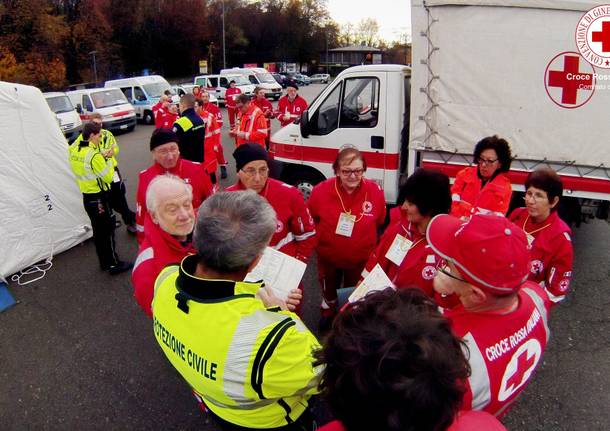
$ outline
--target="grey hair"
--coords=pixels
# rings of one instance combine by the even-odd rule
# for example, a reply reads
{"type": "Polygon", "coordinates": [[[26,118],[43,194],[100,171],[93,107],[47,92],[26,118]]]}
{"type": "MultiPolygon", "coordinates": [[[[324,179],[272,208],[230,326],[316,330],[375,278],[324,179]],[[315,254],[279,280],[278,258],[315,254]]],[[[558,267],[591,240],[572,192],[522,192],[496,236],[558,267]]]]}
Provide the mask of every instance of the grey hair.
{"type": "Polygon", "coordinates": [[[149,184],[146,191],[146,207],[148,212],[151,213],[156,212],[158,204],[158,191],[159,187],[169,184],[179,184],[183,186],[192,200],[193,196],[193,190],[191,185],[187,183],[181,178],[172,174],[167,173],[162,175],[157,175],[149,184]]]}
{"type": "Polygon", "coordinates": [[[224,273],[233,273],[242,271],[247,269],[257,257],[263,253],[276,229],[276,213],[268,202],[252,190],[234,192],[218,192],[203,202],[199,209],[196,226],[194,230],[193,243],[201,262],[208,268],[224,273]]]}

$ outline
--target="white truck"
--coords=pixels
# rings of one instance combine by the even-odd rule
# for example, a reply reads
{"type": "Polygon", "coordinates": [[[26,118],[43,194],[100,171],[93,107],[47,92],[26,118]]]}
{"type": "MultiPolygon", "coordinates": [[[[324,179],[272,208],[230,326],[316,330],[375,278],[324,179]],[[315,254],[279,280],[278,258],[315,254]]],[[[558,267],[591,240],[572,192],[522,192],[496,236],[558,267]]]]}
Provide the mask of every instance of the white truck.
{"type": "Polygon", "coordinates": [[[220,75],[199,75],[194,78],[194,84],[206,89],[211,94],[217,98],[219,103],[225,104],[225,94],[230,85],[230,81],[235,81],[238,88],[245,94],[252,95],[255,87],[247,78],[247,77],[241,74],[227,75],[220,75]]]}
{"type": "Polygon", "coordinates": [[[117,88],[94,88],[90,89],[85,89],[69,91],[66,94],[76,108],[82,121],[88,121],[91,114],[95,112],[102,115],[103,127],[113,132],[122,131],[132,131],[136,125],[136,115],[134,107],[128,102],[124,94],[117,88]]]}
{"type": "Polygon", "coordinates": [[[460,169],[471,164],[474,145],[483,137],[496,134],[510,142],[514,159],[509,174],[515,191],[521,191],[528,172],[543,166],[551,167],[561,175],[572,218],[579,221],[582,213],[607,219],[610,196],[610,121],[606,118],[610,104],[610,69],[594,68],[578,53],[575,35],[580,20],[596,4],[580,0],[479,0],[426,0],[412,0],[413,66],[387,65],[356,66],[343,71],[310,105],[298,124],[289,124],[271,137],[271,150],[275,158],[283,164],[282,179],[297,186],[306,196],[315,184],[334,175],[331,166],[339,148],[351,144],[364,153],[369,167],[366,175],[384,187],[387,203],[395,204],[401,179],[419,167],[441,170],[453,178],[460,169]]]}
{"type": "Polygon", "coordinates": [[[272,98],[277,101],[282,96],[282,88],[271,74],[265,68],[240,68],[236,67],[234,68],[221,70],[221,75],[231,75],[240,74],[246,77],[250,82],[252,84],[265,90],[266,98],[272,98]]]}
{"type": "Polygon", "coordinates": [[[43,94],[47,103],[57,119],[59,125],[63,134],[68,142],[72,142],[80,133],[82,129],[82,122],[79,115],[65,92],[48,92],[43,94]]]}

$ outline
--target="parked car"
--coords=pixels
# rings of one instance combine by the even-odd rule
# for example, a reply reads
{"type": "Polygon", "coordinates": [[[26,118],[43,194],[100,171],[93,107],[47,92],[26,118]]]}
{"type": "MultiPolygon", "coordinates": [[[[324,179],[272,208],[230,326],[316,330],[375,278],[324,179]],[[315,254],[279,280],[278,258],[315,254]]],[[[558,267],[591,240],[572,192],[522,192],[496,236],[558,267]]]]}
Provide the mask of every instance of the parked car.
{"type": "Polygon", "coordinates": [[[328,83],[330,79],[330,75],[328,74],[315,74],[311,76],[310,79],[312,83],[316,83],[317,82],[326,84],[328,83]]]}
{"type": "Polygon", "coordinates": [[[287,74],[288,78],[297,84],[303,86],[309,85],[311,82],[310,78],[306,75],[299,73],[291,73],[287,74]]]}
{"type": "MultiPolygon", "coordinates": [[[[173,85],[171,88],[173,94],[178,95],[176,96],[181,97],[186,94],[192,94],[193,89],[195,86],[195,84],[189,83],[183,83],[181,84],[173,85]]],[[[218,100],[214,94],[214,92],[208,92],[210,96],[210,102],[218,106],[218,100]]]]}
{"type": "Polygon", "coordinates": [[[82,122],[72,103],[67,95],[62,92],[50,92],[48,93],[43,93],[49,107],[56,117],[59,125],[68,142],[72,142],[80,134],[82,127],[82,122]]]}
{"type": "Polygon", "coordinates": [[[288,78],[285,75],[277,73],[271,73],[271,74],[276,81],[276,82],[282,86],[282,88],[286,88],[288,78]]]}
{"type": "Polygon", "coordinates": [[[265,68],[238,68],[236,67],[231,69],[221,69],[221,75],[230,75],[239,74],[245,76],[251,83],[257,87],[264,89],[267,98],[272,98],[277,101],[282,95],[282,88],[265,68]]]}

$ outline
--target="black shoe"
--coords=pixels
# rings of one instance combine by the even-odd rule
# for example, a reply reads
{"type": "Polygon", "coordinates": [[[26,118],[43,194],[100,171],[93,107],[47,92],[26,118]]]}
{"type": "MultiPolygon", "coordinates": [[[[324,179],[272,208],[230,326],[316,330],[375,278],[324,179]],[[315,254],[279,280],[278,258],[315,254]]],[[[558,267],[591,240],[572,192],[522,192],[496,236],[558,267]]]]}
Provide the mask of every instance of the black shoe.
{"type": "Polygon", "coordinates": [[[132,235],[136,235],[137,233],[137,228],[135,223],[133,223],[131,224],[126,226],[126,229],[128,233],[132,235]]]}
{"type": "Polygon", "coordinates": [[[220,166],[221,179],[226,179],[228,175],[227,174],[227,170],[226,166],[220,166]]]}
{"type": "Polygon", "coordinates": [[[111,267],[107,270],[110,275],[116,275],[124,272],[129,270],[133,267],[133,263],[129,262],[118,261],[118,263],[114,265],[110,266],[111,267]]]}

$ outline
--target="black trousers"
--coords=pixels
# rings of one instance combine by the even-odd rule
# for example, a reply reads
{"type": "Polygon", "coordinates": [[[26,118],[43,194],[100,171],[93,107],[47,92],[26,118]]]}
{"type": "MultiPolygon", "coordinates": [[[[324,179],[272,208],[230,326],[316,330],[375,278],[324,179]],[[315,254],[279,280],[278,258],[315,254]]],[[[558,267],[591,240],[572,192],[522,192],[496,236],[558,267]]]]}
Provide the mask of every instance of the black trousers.
{"type": "Polygon", "coordinates": [[[83,201],[85,209],[91,221],[93,232],[93,238],[100,266],[103,271],[118,263],[118,257],[115,248],[114,230],[115,224],[110,205],[108,193],[103,192],[90,194],[83,194],[83,201]]]}
{"type": "Polygon", "coordinates": [[[131,225],[135,223],[135,214],[129,207],[126,198],[126,188],[117,166],[115,170],[119,177],[119,181],[111,183],[110,194],[110,202],[112,209],[120,214],[125,225],[131,225]]]}

